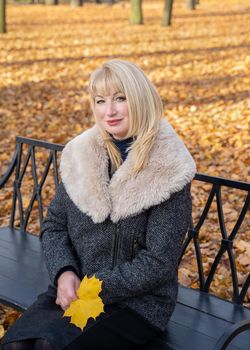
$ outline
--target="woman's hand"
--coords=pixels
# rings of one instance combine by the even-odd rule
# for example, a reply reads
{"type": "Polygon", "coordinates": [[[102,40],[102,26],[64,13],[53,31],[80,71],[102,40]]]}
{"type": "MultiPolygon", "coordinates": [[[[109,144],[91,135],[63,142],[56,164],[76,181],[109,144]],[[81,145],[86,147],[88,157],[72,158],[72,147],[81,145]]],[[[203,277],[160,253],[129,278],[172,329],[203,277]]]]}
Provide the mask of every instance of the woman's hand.
{"type": "Polygon", "coordinates": [[[79,278],[74,272],[70,271],[64,271],[60,276],[57,282],[58,287],[57,288],[57,293],[56,304],[61,306],[62,309],[65,310],[68,308],[71,302],[72,301],[77,299],[77,295],[76,292],[79,287],[81,282],[79,278]]]}

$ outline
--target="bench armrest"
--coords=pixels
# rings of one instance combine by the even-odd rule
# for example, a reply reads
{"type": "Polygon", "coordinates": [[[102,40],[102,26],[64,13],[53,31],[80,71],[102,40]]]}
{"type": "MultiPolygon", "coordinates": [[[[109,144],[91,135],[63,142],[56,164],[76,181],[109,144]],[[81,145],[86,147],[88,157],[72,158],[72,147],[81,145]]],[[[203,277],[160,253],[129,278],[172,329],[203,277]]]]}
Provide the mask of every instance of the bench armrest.
{"type": "Polygon", "coordinates": [[[18,153],[16,148],[11,161],[8,167],[6,172],[5,173],[0,179],[0,189],[4,187],[5,184],[8,180],[12,174],[14,169],[16,165],[18,153]]]}
{"type": "Polygon", "coordinates": [[[213,350],[225,350],[231,341],[238,335],[243,332],[247,330],[250,330],[250,319],[246,319],[248,320],[241,321],[229,327],[223,334],[217,342],[213,350]]]}

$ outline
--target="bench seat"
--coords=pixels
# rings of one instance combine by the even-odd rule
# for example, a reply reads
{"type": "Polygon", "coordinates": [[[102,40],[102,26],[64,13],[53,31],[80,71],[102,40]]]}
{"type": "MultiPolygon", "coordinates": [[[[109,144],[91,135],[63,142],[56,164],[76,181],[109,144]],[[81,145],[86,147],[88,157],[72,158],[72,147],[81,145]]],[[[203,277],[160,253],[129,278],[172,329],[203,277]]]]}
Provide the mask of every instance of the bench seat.
{"type": "MultiPolygon", "coordinates": [[[[167,326],[167,330],[159,337],[143,348],[143,350],[212,350],[219,339],[228,328],[234,324],[246,319],[250,320],[250,310],[239,305],[224,300],[207,293],[181,286],[179,286],[178,301],[174,312],[167,326]]],[[[250,350],[250,331],[246,331],[236,337],[227,348],[227,350],[250,350]]]]}
{"type": "Polygon", "coordinates": [[[14,307],[19,310],[24,310],[34,302],[39,294],[46,290],[49,283],[49,278],[43,259],[41,243],[38,237],[25,232],[21,232],[15,229],[7,227],[0,227],[0,283],[1,287],[0,292],[0,301],[14,307]]]}

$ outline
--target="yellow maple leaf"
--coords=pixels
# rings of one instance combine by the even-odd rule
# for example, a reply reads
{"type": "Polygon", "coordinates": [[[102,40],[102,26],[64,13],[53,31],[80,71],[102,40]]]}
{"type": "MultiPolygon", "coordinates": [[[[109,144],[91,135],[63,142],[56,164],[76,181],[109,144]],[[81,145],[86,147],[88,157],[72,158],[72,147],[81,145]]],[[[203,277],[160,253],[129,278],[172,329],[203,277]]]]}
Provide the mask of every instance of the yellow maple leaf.
{"type": "Polygon", "coordinates": [[[0,341],[2,339],[5,333],[5,331],[3,325],[0,325],[0,341]]]}
{"type": "Polygon", "coordinates": [[[77,292],[78,300],[72,301],[68,309],[65,311],[63,316],[67,316],[71,317],[70,322],[83,330],[89,318],[94,318],[95,320],[97,316],[99,316],[101,312],[104,312],[104,305],[99,295],[102,289],[102,281],[93,276],[89,279],[86,275],[83,279],[77,292]]]}

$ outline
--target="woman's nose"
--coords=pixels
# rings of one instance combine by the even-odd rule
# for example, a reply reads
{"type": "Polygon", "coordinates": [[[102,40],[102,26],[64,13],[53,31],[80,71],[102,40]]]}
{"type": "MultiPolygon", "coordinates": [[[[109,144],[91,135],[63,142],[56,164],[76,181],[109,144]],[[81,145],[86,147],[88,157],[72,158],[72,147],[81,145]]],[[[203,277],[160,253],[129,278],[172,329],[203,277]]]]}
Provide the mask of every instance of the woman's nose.
{"type": "Polygon", "coordinates": [[[106,105],[106,114],[107,116],[111,116],[115,114],[116,114],[116,110],[115,105],[113,102],[107,102],[106,105]]]}

